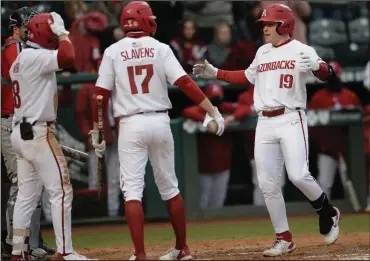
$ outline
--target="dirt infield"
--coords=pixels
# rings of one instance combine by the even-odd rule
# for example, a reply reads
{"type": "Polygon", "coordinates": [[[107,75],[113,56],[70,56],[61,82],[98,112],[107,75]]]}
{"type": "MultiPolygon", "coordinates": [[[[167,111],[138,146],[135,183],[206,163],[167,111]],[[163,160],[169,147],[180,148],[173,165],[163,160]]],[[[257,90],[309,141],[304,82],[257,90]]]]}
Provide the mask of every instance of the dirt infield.
{"type": "MultiPolygon", "coordinates": [[[[370,260],[370,244],[369,233],[343,233],[336,243],[330,246],[324,246],[321,235],[300,236],[294,238],[297,248],[293,253],[285,255],[281,258],[263,258],[261,253],[273,243],[271,239],[261,238],[251,238],[240,240],[229,240],[209,241],[191,242],[189,245],[196,259],[201,260],[233,260],[266,259],[279,260],[286,259],[315,260],[370,260]]],[[[86,249],[77,249],[83,254],[85,254],[92,258],[103,259],[107,260],[128,259],[132,253],[132,246],[123,246],[119,247],[86,249]]],[[[149,259],[156,259],[170,248],[171,244],[146,245],[147,253],[149,259]]]]}

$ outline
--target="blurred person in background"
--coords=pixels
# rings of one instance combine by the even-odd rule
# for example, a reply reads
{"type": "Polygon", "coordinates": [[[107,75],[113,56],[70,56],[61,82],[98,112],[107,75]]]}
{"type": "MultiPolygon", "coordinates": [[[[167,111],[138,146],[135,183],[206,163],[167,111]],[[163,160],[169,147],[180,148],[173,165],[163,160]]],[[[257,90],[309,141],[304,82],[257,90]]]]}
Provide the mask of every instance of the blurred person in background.
{"type": "MultiPolygon", "coordinates": [[[[217,129],[215,122],[210,122],[207,127],[209,133],[203,133],[198,136],[197,149],[198,147],[198,165],[200,176],[200,209],[215,208],[222,208],[227,195],[228,185],[230,174],[232,150],[232,133],[225,133],[220,137],[214,135],[217,129]]],[[[221,113],[224,111],[221,110],[224,94],[222,86],[215,84],[209,84],[206,90],[205,94],[214,106],[218,107],[221,113]]],[[[198,122],[203,122],[205,118],[206,112],[198,105],[194,105],[184,109],[183,114],[184,117],[198,122]]]]}
{"type": "Polygon", "coordinates": [[[182,21],[184,16],[184,1],[177,1],[171,0],[169,1],[151,1],[150,4],[154,14],[156,14],[157,29],[156,34],[156,39],[165,43],[169,44],[175,32],[177,32],[179,25],[178,21],[182,21]]]}
{"type": "Polygon", "coordinates": [[[224,23],[230,26],[234,23],[232,8],[232,3],[228,1],[187,1],[185,5],[185,17],[193,21],[197,25],[198,29],[199,36],[205,44],[209,44],[212,40],[214,36],[214,32],[217,25],[224,23]]]}
{"type": "MultiPolygon", "coordinates": [[[[113,112],[111,100],[108,105],[108,111],[106,116],[105,114],[103,118],[104,124],[104,139],[106,143],[105,160],[105,166],[106,170],[108,198],[107,197],[108,207],[108,216],[118,216],[120,204],[119,199],[120,195],[119,176],[120,178],[119,169],[118,151],[117,142],[118,142],[116,126],[118,126],[113,117],[113,112]]],[[[78,92],[76,100],[75,115],[76,123],[85,142],[85,145],[88,150],[89,157],[88,164],[88,174],[89,176],[88,181],[89,189],[97,189],[99,183],[97,170],[98,158],[91,144],[91,136],[89,133],[93,126],[92,112],[96,96],[95,89],[95,84],[84,84],[78,92]]]]}
{"type": "Polygon", "coordinates": [[[104,14],[97,12],[85,14],[75,20],[71,27],[70,32],[70,39],[75,49],[76,54],[74,66],[77,72],[81,72],[96,73],[100,62],[102,57],[100,49],[100,42],[99,38],[93,35],[94,32],[100,32],[106,29],[108,25],[108,19],[104,14]]]}
{"type": "Polygon", "coordinates": [[[218,25],[215,29],[214,34],[214,38],[213,42],[208,45],[204,58],[217,67],[222,69],[229,70],[236,70],[245,68],[249,66],[253,60],[256,52],[256,47],[254,41],[240,41],[232,42],[232,38],[231,29],[229,25],[224,23],[218,25]]]}
{"type": "Polygon", "coordinates": [[[187,73],[191,73],[193,65],[200,62],[204,55],[207,49],[203,42],[198,39],[194,22],[190,20],[186,20],[181,24],[181,29],[179,35],[173,38],[170,43],[170,46],[173,50],[175,55],[184,69],[187,73]]]}
{"type": "Polygon", "coordinates": [[[126,3],[126,1],[93,1],[90,5],[89,12],[98,12],[104,14],[108,19],[108,27],[104,30],[100,32],[93,34],[100,39],[101,45],[101,50],[105,50],[111,44],[118,41],[124,37],[124,33],[121,28],[118,22],[122,8],[126,3]]]}
{"type": "MultiPolygon", "coordinates": [[[[331,190],[334,183],[336,171],[338,166],[339,153],[345,158],[346,152],[345,143],[339,142],[345,138],[345,128],[341,126],[319,126],[310,128],[311,135],[314,142],[318,147],[319,152],[317,156],[318,171],[318,175],[317,179],[323,190],[327,195],[330,200],[331,197],[331,190]]],[[[308,109],[325,109],[340,110],[348,108],[361,107],[360,101],[355,92],[352,91],[345,87],[341,80],[341,65],[337,62],[333,61],[328,63],[333,67],[336,76],[337,76],[335,80],[331,80],[324,84],[324,88],[315,93],[308,105],[308,109]]]]}
{"type": "Polygon", "coordinates": [[[273,4],[283,4],[288,6],[292,9],[295,14],[295,27],[292,34],[292,38],[293,38],[307,45],[307,26],[305,20],[309,19],[311,15],[312,10],[309,2],[305,0],[296,0],[276,1],[272,1],[260,0],[260,5],[255,5],[255,9],[253,12],[256,16],[254,20],[260,17],[263,11],[268,5],[273,4]]]}
{"type": "Polygon", "coordinates": [[[71,1],[64,1],[64,11],[61,16],[65,19],[65,25],[67,30],[70,30],[74,22],[80,18],[82,16],[88,12],[88,6],[84,1],[80,0],[75,0],[71,1]]]}

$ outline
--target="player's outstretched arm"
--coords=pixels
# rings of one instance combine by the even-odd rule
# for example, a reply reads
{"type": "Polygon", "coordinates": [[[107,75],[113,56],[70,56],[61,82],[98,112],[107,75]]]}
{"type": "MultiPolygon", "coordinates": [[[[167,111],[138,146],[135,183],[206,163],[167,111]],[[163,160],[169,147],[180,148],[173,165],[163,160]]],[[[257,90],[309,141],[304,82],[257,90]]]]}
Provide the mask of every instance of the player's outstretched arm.
{"type": "Polygon", "coordinates": [[[193,74],[197,77],[201,77],[199,76],[209,79],[216,79],[224,81],[232,84],[239,85],[249,85],[251,84],[247,78],[244,70],[232,71],[222,70],[215,67],[206,60],[203,64],[195,64],[193,68],[193,74]]]}
{"type": "Polygon", "coordinates": [[[212,105],[212,104],[198,86],[188,75],[184,75],[175,81],[174,85],[179,87],[194,103],[198,104],[201,108],[207,112],[203,125],[207,126],[210,121],[214,120],[218,127],[216,135],[221,136],[224,130],[224,120],[222,116],[219,112],[217,108],[212,105]]]}

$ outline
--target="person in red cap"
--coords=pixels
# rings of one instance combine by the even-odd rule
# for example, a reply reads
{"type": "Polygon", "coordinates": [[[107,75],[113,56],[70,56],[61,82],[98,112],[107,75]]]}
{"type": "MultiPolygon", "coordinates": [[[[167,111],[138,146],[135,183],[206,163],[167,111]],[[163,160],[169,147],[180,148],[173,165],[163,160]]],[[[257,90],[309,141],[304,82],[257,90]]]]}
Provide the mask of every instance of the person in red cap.
{"type": "MultiPolygon", "coordinates": [[[[207,129],[208,133],[203,133],[198,135],[198,165],[200,176],[200,209],[215,208],[219,208],[223,207],[227,192],[230,174],[232,150],[232,137],[230,133],[226,133],[220,138],[215,136],[216,127],[214,123],[209,123],[207,129]]],[[[222,86],[215,84],[209,84],[206,90],[205,94],[215,106],[218,106],[221,113],[223,112],[222,107],[224,96],[224,92],[222,86]]],[[[203,122],[207,112],[198,105],[194,105],[183,109],[183,117],[199,122],[203,122]]]]}
{"type": "Polygon", "coordinates": [[[196,64],[193,68],[193,72],[197,77],[201,76],[206,78],[222,80],[235,85],[247,86],[253,84],[255,88],[253,97],[255,109],[258,115],[255,143],[255,158],[259,185],[263,193],[265,201],[276,235],[276,239],[272,247],[263,252],[263,256],[279,256],[283,254],[293,252],[296,248],[289,228],[284,199],[280,186],[281,178],[285,166],[289,179],[307,198],[313,208],[319,216],[319,228],[325,244],[329,245],[334,243],[339,237],[339,229],[340,211],[331,204],[325,193],[310,173],[308,161],[309,157],[308,146],[307,119],[305,113],[307,101],[306,81],[313,75],[322,81],[326,81],[333,76],[333,68],[322,60],[313,48],[291,37],[295,24],[295,14],[288,6],[281,4],[270,4],[263,12],[257,22],[262,24],[265,44],[259,48],[253,61],[246,70],[232,71],[218,69],[207,61],[203,64],[196,64]]]}
{"type": "MultiPolygon", "coordinates": [[[[310,133],[319,150],[317,161],[318,167],[318,176],[317,178],[319,183],[330,200],[331,196],[331,189],[334,183],[335,176],[338,165],[339,155],[346,155],[346,148],[344,143],[339,141],[345,139],[345,128],[341,126],[327,126],[323,127],[313,127],[310,129],[310,133]]],[[[345,88],[343,84],[340,80],[341,76],[341,65],[337,62],[333,61],[329,63],[338,77],[333,80],[325,83],[325,87],[314,94],[308,105],[308,109],[330,109],[339,110],[347,108],[361,107],[360,101],[355,92],[345,88]]]]}
{"type": "Polygon", "coordinates": [[[108,21],[107,17],[103,14],[98,12],[93,12],[91,13],[85,14],[77,19],[72,25],[70,31],[70,38],[75,48],[76,52],[76,58],[74,63],[74,67],[78,73],[79,72],[96,73],[102,58],[100,50],[100,39],[94,35],[94,33],[104,31],[108,26],[108,21]]]}

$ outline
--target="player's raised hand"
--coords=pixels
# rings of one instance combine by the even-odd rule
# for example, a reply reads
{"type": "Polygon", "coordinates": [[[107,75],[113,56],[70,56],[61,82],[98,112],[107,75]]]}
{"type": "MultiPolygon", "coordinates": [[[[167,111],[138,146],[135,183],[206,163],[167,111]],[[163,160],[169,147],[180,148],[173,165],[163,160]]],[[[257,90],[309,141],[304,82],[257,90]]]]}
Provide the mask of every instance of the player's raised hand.
{"type": "Polygon", "coordinates": [[[99,131],[95,130],[90,130],[89,135],[91,135],[92,145],[93,146],[95,150],[95,154],[100,158],[102,157],[106,148],[106,145],[104,139],[100,144],[99,141],[99,131]]]}
{"type": "Polygon", "coordinates": [[[218,69],[211,64],[206,60],[205,61],[203,64],[195,64],[193,67],[193,74],[197,77],[201,76],[205,78],[212,79],[218,78],[217,77],[217,75],[218,69]]]}
{"type": "Polygon", "coordinates": [[[64,22],[62,18],[59,14],[55,12],[51,12],[50,14],[52,18],[52,19],[48,20],[49,25],[51,30],[54,34],[58,36],[63,35],[68,35],[69,33],[65,28],[64,22]]]}
{"type": "Polygon", "coordinates": [[[316,58],[312,57],[311,55],[307,53],[301,52],[298,61],[298,63],[301,71],[309,71],[307,70],[315,71],[319,70],[320,67],[319,62],[316,58]]]}
{"type": "Polygon", "coordinates": [[[204,128],[205,127],[207,127],[210,122],[214,120],[217,125],[217,128],[216,135],[220,136],[223,134],[224,130],[224,119],[218,110],[217,107],[214,107],[215,112],[215,116],[213,117],[210,116],[209,113],[207,113],[203,123],[204,128]]]}

